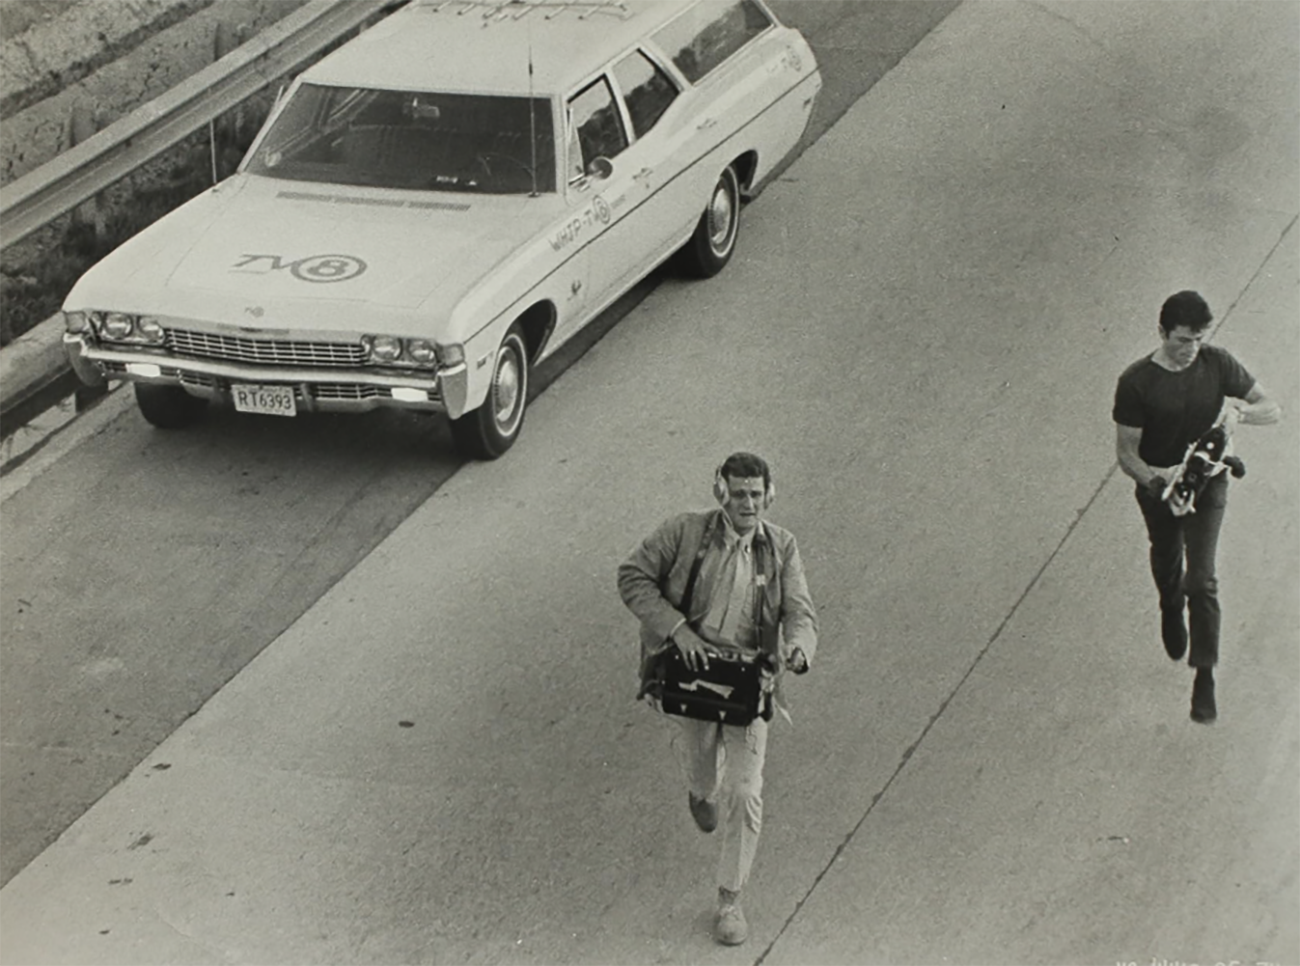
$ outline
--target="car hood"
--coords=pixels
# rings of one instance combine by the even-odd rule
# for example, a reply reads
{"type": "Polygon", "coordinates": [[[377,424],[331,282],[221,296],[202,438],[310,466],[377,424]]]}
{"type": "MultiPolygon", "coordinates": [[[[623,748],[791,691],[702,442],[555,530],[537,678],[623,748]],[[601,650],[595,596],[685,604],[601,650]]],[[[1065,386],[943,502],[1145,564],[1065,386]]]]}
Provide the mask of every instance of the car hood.
{"type": "Polygon", "coordinates": [[[110,254],[82,277],[64,305],[70,308],[103,308],[247,324],[257,319],[322,329],[358,329],[360,308],[397,313],[415,312],[444,318],[483,277],[553,221],[557,210],[543,198],[361,189],[237,175],[173,212],[110,254]]]}

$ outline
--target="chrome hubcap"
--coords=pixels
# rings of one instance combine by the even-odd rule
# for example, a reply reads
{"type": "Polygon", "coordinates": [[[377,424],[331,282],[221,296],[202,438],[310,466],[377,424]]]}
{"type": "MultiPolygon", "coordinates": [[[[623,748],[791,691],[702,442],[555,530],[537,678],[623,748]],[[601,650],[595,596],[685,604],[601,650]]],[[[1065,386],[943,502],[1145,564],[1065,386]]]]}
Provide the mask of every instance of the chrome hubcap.
{"type": "Polygon", "coordinates": [[[520,358],[513,346],[507,345],[502,348],[493,385],[494,417],[499,427],[504,431],[508,432],[515,417],[522,383],[520,358]]]}
{"type": "Polygon", "coordinates": [[[724,180],[719,184],[710,203],[709,210],[710,242],[715,252],[723,253],[729,245],[734,215],[734,207],[732,198],[724,180]]]}

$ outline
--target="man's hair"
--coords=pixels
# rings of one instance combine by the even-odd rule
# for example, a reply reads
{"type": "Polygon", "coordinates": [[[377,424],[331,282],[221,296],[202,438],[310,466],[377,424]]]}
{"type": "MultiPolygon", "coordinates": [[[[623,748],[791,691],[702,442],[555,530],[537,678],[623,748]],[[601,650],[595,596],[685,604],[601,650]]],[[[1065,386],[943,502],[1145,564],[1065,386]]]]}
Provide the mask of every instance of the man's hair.
{"type": "Polygon", "coordinates": [[[1208,327],[1214,318],[1205,299],[1198,293],[1189,289],[1172,294],[1162,305],[1159,324],[1162,331],[1168,336],[1175,328],[1183,327],[1194,333],[1199,333],[1208,327]]]}
{"type": "Polygon", "coordinates": [[[762,477],[766,489],[771,483],[771,476],[770,469],[765,460],[755,454],[744,452],[735,452],[724,461],[719,470],[719,475],[729,481],[735,478],[743,478],[762,477]]]}

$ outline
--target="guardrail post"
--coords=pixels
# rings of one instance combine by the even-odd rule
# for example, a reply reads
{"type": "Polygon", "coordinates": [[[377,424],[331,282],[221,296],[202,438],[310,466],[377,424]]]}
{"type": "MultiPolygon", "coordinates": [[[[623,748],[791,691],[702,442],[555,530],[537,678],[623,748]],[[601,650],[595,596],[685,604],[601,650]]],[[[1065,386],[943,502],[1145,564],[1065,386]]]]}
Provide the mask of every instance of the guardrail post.
{"type": "MultiPolygon", "coordinates": [[[[71,111],[68,122],[68,148],[74,147],[92,137],[102,127],[102,119],[98,110],[84,104],[77,104],[71,111]]],[[[95,195],[78,205],[72,212],[72,224],[77,227],[91,229],[96,239],[102,238],[106,232],[107,217],[99,196],[95,195]]]]}

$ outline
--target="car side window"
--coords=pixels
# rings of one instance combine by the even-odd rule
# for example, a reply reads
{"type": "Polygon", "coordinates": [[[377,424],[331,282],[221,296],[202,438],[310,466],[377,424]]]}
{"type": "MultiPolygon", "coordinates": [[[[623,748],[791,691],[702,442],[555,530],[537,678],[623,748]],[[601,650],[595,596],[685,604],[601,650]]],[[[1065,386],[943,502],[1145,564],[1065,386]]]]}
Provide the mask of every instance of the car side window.
{"type": "Polygon", "coordinates": [[[654,41],[693,85],[733,55],[752,39],[773,26],[772,22],[763,9],[752,0],[706,0],[656,31],[654,41]]]}
{"type": "Polygon", "coordinates": [[[614,68],[613,73],[624,98],[636,138],[642,137],[654,126],[676,97],[678,93],[677,88],[667,74],[638,49],[624,58],[614,68]]]}
{"type": "Polygon", "coordinates": [[[570,182],[588,173],[590,163],[599,157],[612,159],[627,147],[628,141],[611,86],[606,78],[602,77],[569,100],[570,139],[568,169],[570,182]]]}

